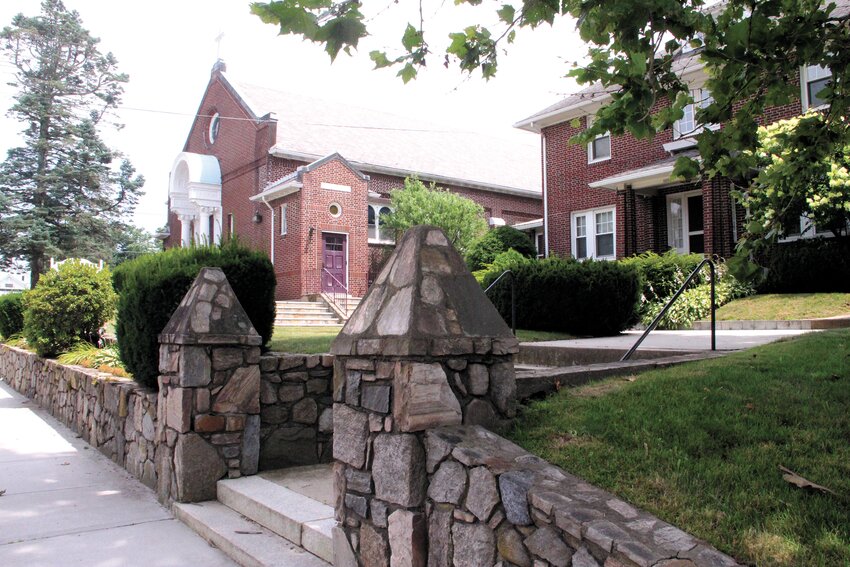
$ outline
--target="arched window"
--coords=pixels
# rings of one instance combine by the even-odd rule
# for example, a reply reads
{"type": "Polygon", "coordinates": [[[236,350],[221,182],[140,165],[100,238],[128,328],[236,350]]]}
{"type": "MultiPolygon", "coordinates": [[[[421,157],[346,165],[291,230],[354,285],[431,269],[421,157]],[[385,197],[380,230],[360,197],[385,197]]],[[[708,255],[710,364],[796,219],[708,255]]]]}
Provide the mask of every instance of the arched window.
{"type": "Polygon", "coordinates": [[[375,243],[394,243],[394,235],[392,229],[381,226],[381,216],[392,212],[390,208],[386,206],[369,204],[368,207],[368,241],[375,243]]]}

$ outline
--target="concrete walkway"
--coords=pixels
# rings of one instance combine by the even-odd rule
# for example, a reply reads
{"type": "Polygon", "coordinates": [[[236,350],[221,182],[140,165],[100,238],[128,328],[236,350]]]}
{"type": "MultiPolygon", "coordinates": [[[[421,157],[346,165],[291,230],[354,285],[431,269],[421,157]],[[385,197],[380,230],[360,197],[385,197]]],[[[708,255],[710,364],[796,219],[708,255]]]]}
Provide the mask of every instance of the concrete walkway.
{"type": "Polygon", "coordinates": [[[51,567],[55,566],[120,567],[126,566],[163,567],[197,565],[207,567],[232,566],[236,565],[175,518],[158,503],[153,492],[87,444],[31,401],[15,392],[6,383],[0,383],[0,529],[0,566],[51,567]]]}
{"type": "MultiPolygon", "coordinates": [[[[642,343],[639,350],[699,351],[710,349],[710,330],[660,331],[655,329],[642,343]]],[[[811,331],[801,330],[717,330],[716,335],[716,345],[718,350],[741,350],[796,336],[811,331]]],[[[538,342],[533,344],[565,348],[614,349],[626,351],[635,343],[643,331],[627,331],[617,336],[567,340],[538,342]]]]}

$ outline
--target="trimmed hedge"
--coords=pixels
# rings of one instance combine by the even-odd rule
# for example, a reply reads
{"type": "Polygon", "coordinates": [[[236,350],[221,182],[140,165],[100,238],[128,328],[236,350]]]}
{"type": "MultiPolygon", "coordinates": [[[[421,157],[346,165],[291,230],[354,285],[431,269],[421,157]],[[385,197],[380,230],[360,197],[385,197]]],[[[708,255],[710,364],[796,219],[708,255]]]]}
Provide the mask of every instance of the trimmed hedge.
{"type": "MultiPolygon", "coordinates": [[[[641,276],[642,284],[642,305],[641,310],[645,311],[648,305],[653,304],[661,300],[665,300],[674,294],[704,258],[702,254],[694,254],[682,255],[672,250],[660,255],[650,251],[619,261],[626,265],[633,266],[641,276]]],[[[693,285],[704,282],[701,275],[693,285]]]]}
{"type": "Polygon", "coordinates": [[[512,249],[524,256],[530,258],[536,256],[536,248],[530,237],[525,233],[509,226],[501,226],[489,231],[472,245],[466,256],[467,265],[471,271],[477,271],[494,262],[497,255],[512,249]]]}
{"type": "MultiPolygon", "coordinates": [[[[570,259],[550,258],[544,260],[518,264],[511,267],[516,278],[517,326],[524,329],[566,332],[576,335],[604,336],[617,334],[638,321],[637,308],[641,286],[639,274],[634,267],[615,262],[589,260],[581,262],[570,259]]],[[[506,321],[510,322],[510,285],[506,282],[498,284],[488,295],[506,321]]],[[[493,270],[485,276],[482,286],[486,288],[500,273],[493,270]]]]}
{"type": "Polygon", "coordinates": [[[100,338],[100,331],[105,322],[111,318],[115,311],[116,295],[112,287],[110,274],[107,269],[101,270],[78,261],[69,261],[60,266],[58,270],[50,270],[41,276],[35,288],[23,294],[24,335],[28,343],[39,356],[55,356],[66,351],[79,342],[97,344],[100,338]]]}
{"type": "Polygon", "coordinates": [[[9,294],[0,295],[0,337],[4,338],[8,338],[23,331],[23,310],[22,301],[23,293],[18,292],[9,294]]]}
{"type": "Polygon", "coordinates": [[[152,388],[158,388],[158,336],[187,292],[202,267],[221,267],[234,292],[265,345],[272,336],[275,312],[274,295],[276,283],[273,267],[264,253],[251,250],[232,239],[221,246],[204,246],[185,248],[173,248],[163,252],[144,256],[123,263],[114,271],[113,282],[119,294],[116,334],[122,360],[137,382],[152,388]]]}
{"type": "Polygon", "coordinates": [[[792,242],[775,244],[757,261],[766,268],[766,275],[757,286],[758,293],[807,293],[850,292],[850,237],[842,238],[824,238],[802,239],[792,242]]]}

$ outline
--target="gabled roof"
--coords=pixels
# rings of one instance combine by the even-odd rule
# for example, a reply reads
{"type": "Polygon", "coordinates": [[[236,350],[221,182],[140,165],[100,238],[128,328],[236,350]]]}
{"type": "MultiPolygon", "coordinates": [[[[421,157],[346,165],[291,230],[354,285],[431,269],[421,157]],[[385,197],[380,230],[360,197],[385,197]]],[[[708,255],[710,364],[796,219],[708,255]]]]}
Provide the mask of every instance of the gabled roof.
{"type": "Polygon", "coordinates": [[[384,112],[239,82],[222,73],[222,77],[256,117],[269,116],[277,121],[277,139],[270,152],[275,156],[311,162],[334,153],[344,156],[355,168],[367,173],[382,173],[405,176],[414,173],[427,180],[537,198],[541,198],[541,179],[539,147],[534,138],[525,143],[502,139],[465,129],[456,125],[444,125],[407,116],[398,116],[384,112]]]}

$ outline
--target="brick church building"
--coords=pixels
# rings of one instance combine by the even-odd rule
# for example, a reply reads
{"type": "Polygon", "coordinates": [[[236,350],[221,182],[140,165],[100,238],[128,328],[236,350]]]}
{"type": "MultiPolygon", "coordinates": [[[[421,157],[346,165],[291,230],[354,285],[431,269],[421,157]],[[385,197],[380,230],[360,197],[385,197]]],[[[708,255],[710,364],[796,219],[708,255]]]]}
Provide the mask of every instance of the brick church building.
{"type": "Polygon", "coordinates": [[[533,139],[527,144],[511,143],[451,126],[446,127],[428,122],[240,83],[227,76],[223,62],[216,63],[182,152],[176,158],[170,174],[167,248],[198,242],[218,242],[233,235],[270,255],[277,277],[277,299],[315,298],[322,292],[338,292],[361,298],[393,244],[392,235],[380,227],[380,215],[390,211],[389,191],[402,187],[405,177],[415,174],[425,182],[434,182],[481,204],[491,225],[528,223],[542,217],[539,149],[533,139]]]}

